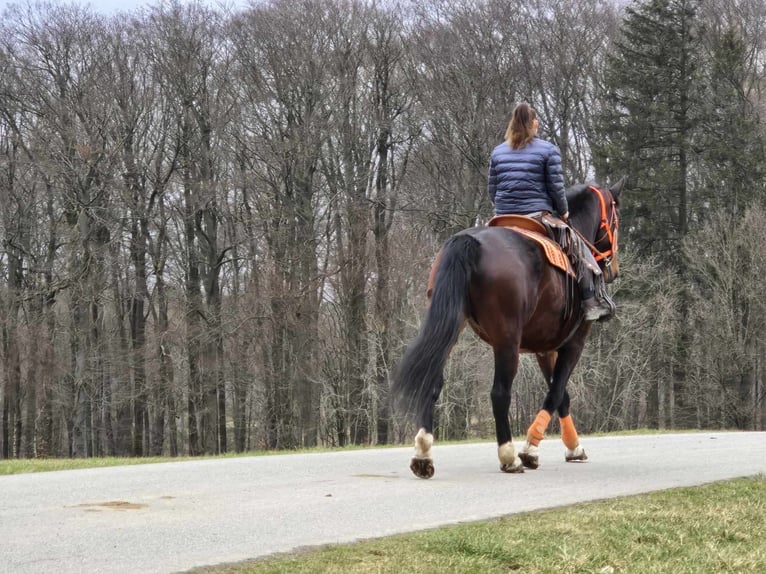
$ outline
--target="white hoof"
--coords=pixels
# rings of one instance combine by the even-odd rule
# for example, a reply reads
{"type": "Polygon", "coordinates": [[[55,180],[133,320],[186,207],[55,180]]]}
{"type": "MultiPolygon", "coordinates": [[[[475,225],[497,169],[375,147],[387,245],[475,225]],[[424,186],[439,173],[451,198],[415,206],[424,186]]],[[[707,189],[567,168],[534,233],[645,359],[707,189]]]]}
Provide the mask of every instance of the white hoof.
{"type": "Polygon", "coordinates": [[[584,450],[582,446],[578,445],[575,449],[566,449],[565,454],[565,462],[584,461],[588,459],[587,455],[584,450]]]}
{"type": "Polygon", "coordinates": [[[520,458],[516,453],[515,447],[512,442],[509,442],[499,446],[498,449],[498,456],[500,463],[500,467],[503,472],[512,473],[520,473],[524,472],[523,464],[520,458]]]}

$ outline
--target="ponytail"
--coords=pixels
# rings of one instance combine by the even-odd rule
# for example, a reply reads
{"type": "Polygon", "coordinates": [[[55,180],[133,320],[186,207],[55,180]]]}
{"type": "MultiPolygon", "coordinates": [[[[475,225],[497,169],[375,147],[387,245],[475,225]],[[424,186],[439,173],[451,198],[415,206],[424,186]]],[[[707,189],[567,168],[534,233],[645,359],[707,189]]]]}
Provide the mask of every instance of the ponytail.
{"type": "Polygon", "coordinates": [[[517,150],[524,148],[535,137],[536,133],[534,126],[534,121],[537,116],[536,111],[529,104],[522,102],[515,107],[505,135],[505,138],[512,149],[517,150]]]}

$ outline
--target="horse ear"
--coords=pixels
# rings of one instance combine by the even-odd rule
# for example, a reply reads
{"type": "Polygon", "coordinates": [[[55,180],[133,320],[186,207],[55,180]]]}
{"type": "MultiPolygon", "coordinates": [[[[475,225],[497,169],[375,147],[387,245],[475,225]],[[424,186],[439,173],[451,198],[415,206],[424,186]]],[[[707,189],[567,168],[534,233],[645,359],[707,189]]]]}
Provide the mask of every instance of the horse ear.
{"type": "Polygon", "coordinates": [[[615,200],[615,201],[619,201],[619,197],[622,191],[627,178],[624,175],[620,180],[609,188],[610,191],[615,200]]]}

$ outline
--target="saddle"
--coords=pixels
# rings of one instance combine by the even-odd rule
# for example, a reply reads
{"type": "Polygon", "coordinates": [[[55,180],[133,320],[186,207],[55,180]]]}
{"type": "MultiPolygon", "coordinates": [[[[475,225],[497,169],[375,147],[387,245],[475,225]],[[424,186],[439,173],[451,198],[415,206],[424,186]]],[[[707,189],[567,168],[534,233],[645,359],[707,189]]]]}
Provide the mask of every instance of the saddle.
{"type": "Polygon", "coordinates": [[[569,257],[560,244],[552,239],[549,232],[551,228],[558,229],[567,227],[566,223],[548,214],[543,215],[542,219],[543,223],[531,217],[514,214],[503,214],[492,217],[487,225],[495,227],[505,227],[534,241],[540,246],[545,257],[550,264],[576,280],[577,275],[569,257]]]}

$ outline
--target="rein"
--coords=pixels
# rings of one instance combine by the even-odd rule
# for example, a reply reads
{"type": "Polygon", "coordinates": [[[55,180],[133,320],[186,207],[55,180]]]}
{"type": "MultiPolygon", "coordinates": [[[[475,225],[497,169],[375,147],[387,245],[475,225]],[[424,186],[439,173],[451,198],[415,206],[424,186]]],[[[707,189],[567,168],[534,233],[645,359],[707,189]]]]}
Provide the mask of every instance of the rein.
{"type": "Polygon", "coordinates": [[[602,261],[608,264],[617,251],[617,244],[615,240],[619,223],[616,211],[616,206],[613,199],[611,203],[611,215],[614,222],[614,230],[610,227],[605,201],[603,195],[597,187],[593,186],[588,186],[588,188],[595,193],[599,200],[601,212],[601,219],[598,231],[604,230],[604,234],[600,237],[596,239],[594,243],[589,242],[577,229],[572,228],[583,241],[590,249],[596,261],[600,263],[602,261]],[[608,250],[601,251],[594,246],[604,240],[604,238],[608,238],[610,247],[608,250]]]}

